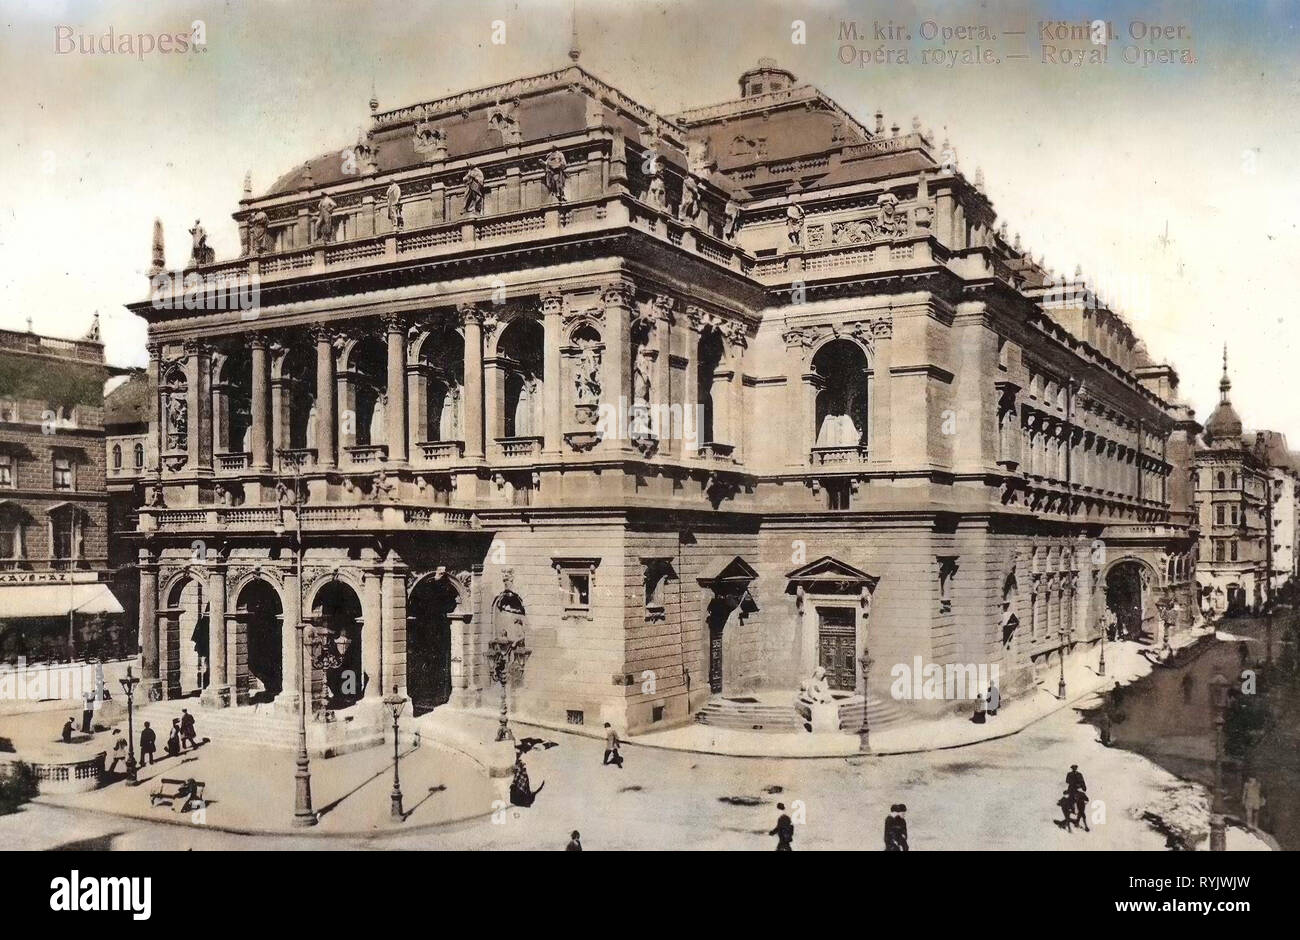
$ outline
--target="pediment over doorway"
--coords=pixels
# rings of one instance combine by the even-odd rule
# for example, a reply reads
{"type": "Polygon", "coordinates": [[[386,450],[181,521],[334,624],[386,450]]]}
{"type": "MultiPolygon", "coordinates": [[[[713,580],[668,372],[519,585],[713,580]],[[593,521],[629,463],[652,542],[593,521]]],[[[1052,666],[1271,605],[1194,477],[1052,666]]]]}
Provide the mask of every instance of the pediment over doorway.
{"type": "Polygon", "coordinates": [[[730,558],[715,559],[707,565],[697,579],[700,584],[710,587],[720,588],[726,585],[748,584],[758,578],[758,572],[738,555],[730,558]]]}
{"type": "Polygon", "coordinates": [[[801,590],[807,593],[818,593],[859,594],[873,592],[880,579],[854,566],[828,555],[820,558],[788,573],[786,593],[796,593],[801,590]]]}

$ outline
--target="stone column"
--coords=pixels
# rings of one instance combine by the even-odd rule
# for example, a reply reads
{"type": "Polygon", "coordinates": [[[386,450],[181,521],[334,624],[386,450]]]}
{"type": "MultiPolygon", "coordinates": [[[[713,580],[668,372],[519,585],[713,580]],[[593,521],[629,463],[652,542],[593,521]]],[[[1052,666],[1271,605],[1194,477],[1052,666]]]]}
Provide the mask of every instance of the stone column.
{"type": "Polygon", "coordinates": [[[153,391],[149,399],[147,417],[149,428],[145,444],[145,468],[151,475],[160,469],[160,436],[162,432],[160,413],[160,397],[161,345],[152,341],[147,347],[149,356],[148,371],[149,388],[153,391]]]}
{"type": "Polygon", "coordinates": [[[679,447],[675,452],[689,458],[697,457],[699,445],[703,442],[703,409],[699,381],[699,335],[696,331],[687,329],[686,340],[688,345],[686,366],[683,371],[684,389],[682,404],[683,414],[683,439],[679,447]]]}
{"type": "MultiPolygon", "coordinates": [[[[256,470],[266,470],[271,467],[270,400],[269,394],[270,378],[270,366],[266,336],[255,333],[250,339],[251,357],[251,467],[256,470]]],[[[229,446],[231,450],[239,449],[238,442],[230,441],[229,446]]]]}
{"type": "Polygon", "coordinates": [[[406,324],[404,319],[397,315],[384,316],[387,351],[387,401],[385,407],[387,455],[389,464],[404,464],[408,461],[406,358],[406,324]]]}
{"type": "Polygon", "coordinates": [[[189,341],[184,344],[186,359],[185,371],[187,386],[187,424],[186,433],[187,455],[187,469],[191,471],[212,471],[211,392],[210,348],[201,342],[189,341]]]}
{"type": "Polygon", "coordinates": [[[406,588],[405,567],[396,562],[391,554],[383,565],[381,590],[382,632],[381,692],[386,695],[396,686],[405,695],[407,673],[405,663],[407,615],[406,610],[406,588]]]}
{"type": "Polygon", "coordinates": [[[484,396],[482,328],[483,316],[476,306],[469,304],[459,306],[458,311],[464,333],[463,368],[464,372],[463,431],[466,457],[482,459],[484,455],[484,396]]]}
{"type": "Polygon", "coordinates": [[[205,704],[218,706],[229,703],[229,682],[228,655],[226,629],[227,625],[226,610],[226,561],[218,555],[214,559],[208,575],[209,605],[209,664],[210,670],[209,683],[201,697],[205,704]]]}
{"type": "Polygon", "coordinates": [[[559,293],[549,292],[540,297],[540,311],[543,316],[544,340],[544,363],[543,390],[545,418],[543,452],[551,456],[558,456],[562,450],[562,391],[563,387],[561,347],[563,343],[562,332],[563,297],[559,293]]]}
{"type": "Polygon", "coordinates": [[[335,392],[335,365],[332,331],[321,326],[312,331],[316,349],[316,460],[317,466],[331,468],[336,466],[334,398],[335,392]]]}
{"type": "Polygon", "coordinates": [[[867,442],[869,450],[868,458],[871,464],[892,462],[891,398],[893,385],[892,364],[892,323],[877,328],[875,332],[875,351],[870,364],[873,373],[872,394],[868,401],[871,434],[867,442]]]}
{"type": "Polygon", "coordinates": [[[140,549],[138,563],[140,575],[139,602],[139,644],[141,652],[142,691],[147,699],[150,688],[157,689],[160,676],[159,627],[157,607],[158,593],[158,568],[157,561],[150,549],[140,549]]]}
{"type": "Polygon", "coordinates": [[[381,690],[384,674],[384,661],[388,653],[383,644],[382,591],[382,570],[378,568],[366,568],[363,573],[362,610],[363,627],[361,632],[362,642],[362,667],[366,677],[365,699],[379,699],[385,692],[381,690]]]}
{"type": "Polygon", "coordinates": [[[302,618],[302,587],[296,570],[292,568],[284,572],[283,585],[281,634],[282,644],[282,691],[276,702],[283,700],[287,706],[296,707],[301,691],[301,670],[306,654],[298,645],[299,635],[297,627],[302,618]]]}
{"type": "MultiPolygon", "coordinates": [[[[630,322],[635,301],[634,286],[630,281],[621,278],[606,286],[601,293],[604,306],[604,353],[601,364],[602,378],[601,402],[615,410],[615,414],[625,414],[631,401],[631,363],[630,322]]],[[[601,447],[606,451],[628,451],[630,447],[625,428],[617,428],[617,433],[605,439],[601,447]]]]}

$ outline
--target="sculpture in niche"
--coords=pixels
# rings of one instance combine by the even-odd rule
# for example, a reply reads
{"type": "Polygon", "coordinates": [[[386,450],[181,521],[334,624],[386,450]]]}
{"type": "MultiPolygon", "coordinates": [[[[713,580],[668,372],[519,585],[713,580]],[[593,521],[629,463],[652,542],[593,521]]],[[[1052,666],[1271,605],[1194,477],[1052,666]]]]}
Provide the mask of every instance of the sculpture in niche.
{"type": "Polygon", "coordinates": [[[516,116],[517,102],[511,102],[504,104],[497,101],[489,117],[488,126],[501,133],[502,143],[506,145],[519,144],[522,140],[522,133],[516,116]]]}
{"type": "Polygon", "coordinates": [[[899,237],[906,233],[906,217],[897,207],[897,197],[890,193],[884,193],[879,196],[880,215],[878,226],[881,235],[892,237],[899,237]]]}
{"type": "Polygon", "coordinates": [[[587,338],[578,340],[580,349],[575,372],[575,400],[578,405],[599,404],[602,390],[600,374],[601,362],[598,344],[594,339],[587,338]]]}
{"type": "Polygon", "coordinates": [[[541,383],[536,376],[528,375],[523,378],[515,410],[515,437],[528,437],[537,435],[540,430],[540,426],[536,419],[536,412],[542,405],[539,394],[541,383]]]}
{"type": "Polygon", "coordinates": [[[682,192],[678,215],[681,220],[688,223],[694,222],[700,210],[698,183],[693,176],[688,175],[683,179],[682,192]]]}
{"type": "Polygon", "coordinates": [[[554,144],[544,161],[545,180],[546,190],[560,202],[565,202],[565,189],[567,161],[563,154],[554,144]]]}
{"type": "Polygon", "coordinates": [[[259,210],[249,219],[248,236],[248,254],[255,256],[263,254],[268,249],[269,217],[265,211],[259,210]]]}
{"type": "Polygon", "coordinates": [[[656,159],[654,164],[654,172],[648,186],[645,200],[648,204],[665,211],[668,207],[668,200],[666,187],[662,172],[656,159]]]}
{"type": "Polygon", "coordinates": [[[166,412],[167,422],[167,435],[168,449],[175,451],[185,451],[187,447],[187,404],[184,391],[169,393],[166,412]]]}
{"type": "Polygon", "coordinates": [[[329,243],[333,241],[334,227],[333,214],[338,204],[327,194],[323,194],[317,206],[317,240],[322,243],[329,243]]]}
{"type": "Polygon", "coordinates": [[[394,230],[401,230],[403,223],[401,200],[402,190],[395,180],[390,185],[386,192],[387,217],[394,230]]]}
{"type": "Polygon", "coordinates": [[[485,177],[481,169],[472,165],[465,174],[462,181],[466,187],[465,202],[463,210],[463,214],[482,214],[484,206],[485,177]]]}
{"type": "Polygon", "coordinates": [[[740,212],[740,206],[733,198],[729,197],[724,210],[724,220],[722,232],[724,239],[734,241],[738,228],[738,223],[740,212]]]}

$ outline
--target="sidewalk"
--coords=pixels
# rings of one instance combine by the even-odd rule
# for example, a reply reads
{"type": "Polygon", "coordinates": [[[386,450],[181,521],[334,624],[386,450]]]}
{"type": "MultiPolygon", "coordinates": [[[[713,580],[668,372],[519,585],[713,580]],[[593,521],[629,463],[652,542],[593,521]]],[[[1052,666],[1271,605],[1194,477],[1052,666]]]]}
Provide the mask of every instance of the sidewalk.
{"type": "MultiPolygon", "coordinates": [[[[991,717],[982,725],[972,722],[966,714],[890,726],[870,733],[871,755],[896,755],[955,748],[1012,735],[1058,710],[1085,702],[1097,693],[1142,678],[1156,668],[1140,651],[1160,652],[1144,644],[1126,641],[1106,643],[1107,676],[1096,675],[1097,654],[1093,650],[1066,663],[1067,696],[1063,701],[1056,696],[1056,672],[1034,692],[1003,704],[996,717],[991,717]]],[[[863,755],[855,734],[764,733],[692,724],[676,728],[628,736],[624,744],[737,757],[774,758],[843,758],[863,755]]],[[[600,729],[511,717],[512,726],[529,727],[602,738],[600,729]]],[[[1171,643],[1173,650],[1183,649],[1214,633],[1205,628],[1177,636],[1171,643]]],[[[473,713],[483,718],[495,720],[497,711],[484,708],[473,713]]]]}

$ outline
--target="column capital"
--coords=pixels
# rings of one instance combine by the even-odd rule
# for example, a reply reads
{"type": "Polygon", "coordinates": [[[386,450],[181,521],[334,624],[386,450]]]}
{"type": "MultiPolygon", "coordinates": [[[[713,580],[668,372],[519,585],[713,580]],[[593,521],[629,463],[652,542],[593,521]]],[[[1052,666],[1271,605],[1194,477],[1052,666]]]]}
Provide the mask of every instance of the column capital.
{"type": "Polygon", "coordinates": [[[323,342],[332,344],[337,332],[333,327],[318,324],[311,327],[310,334],[314,343],[319,344],[323,342]]]}
{"type": "Polygon", "coordinates": [[[613,306],[632,307],[635,297],[635,285],[629,278],[619,277],[602,284],[600,291],[601,300],[606,307],[613,306]]]}
{"type": "Polygon", "coordinates": [[[261,332],[249,333],[247,339],[248,344],[251,349],[265,349],[269,348],[270,340],[266,334],[261,332]]]}
{"type": "Polygon", "coordinates": [[[186,356],[197,356],[210,355],[212,351],[212,346],[208,343],[204,341],[196,339],[188,339],[183,342],[183,349],[186,356]]]}
{"type": "Polygon", "coordinates": [[[484,312],[477,304],[471,303],[461,303],[456,306],[456,315],[461,325],[475,324],[481,326],[484,319],[484,312]]]}
{"type": "Polygon", "coordinates": [[[409,324],[407,316],[403,313],[390,311],[379,315],[382,322],[386,333],[393,333],[404,334],[409,324]]]}
{"type": "Polygon", "coordinates": [[[151,341],[146,344],[146,348],[150,362],[159,362],[161,359],[163,346],[164,344],[158,341],[151,341]]]}
{"type": "Polygon", "coordinates": [[[675,311],[677,307],[677,302],[675,298],[668,294],[658,294],[653,298],[652,305],[656,318],[664,322],[671,323],[675,320],[675,311]]]}
{"type": "Polygon", "coordinates": [[[564,305],[564,295],[557,291],[546,291],[539,296],[538,303],[538,310],[545,316],[556,316],[562,313],[564,305]]]}

